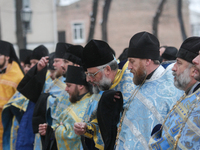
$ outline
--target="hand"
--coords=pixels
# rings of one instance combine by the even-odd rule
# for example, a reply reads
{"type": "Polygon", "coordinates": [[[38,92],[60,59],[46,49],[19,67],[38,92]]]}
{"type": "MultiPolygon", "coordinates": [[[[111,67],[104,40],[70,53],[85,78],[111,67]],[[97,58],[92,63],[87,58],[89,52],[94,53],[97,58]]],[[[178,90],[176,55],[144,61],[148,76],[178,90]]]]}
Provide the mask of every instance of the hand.
{"type": "Polygon", "coordinates": [[[83,122],[78,122],[80,123],[76,123],[74,124],[74,128],[75,134],[79,135],[83,135],[86,131],[87,127],[87,124],[83,122]]]}
{"type": "Polygon", "coordinates": [[[119,94],[120,95],[117,91],[114,96],[113,102],[114,101],[115,103],[117,99],[118,101],[120,98],[119,94]]]}
{"type": "Polygon", "coordinates": [[[50,58],[47,56],[46,57],[42,57],[39,61],[37,65],[37,71],[41,71],[44,67],[46,67],[49,61],[48,59],[50,58]]]}
{"type": "Polygon", "coordinates": [[[39,127],[39,132],[42,136],[46,135],[47,125],[45,122],[44,124],[40,124],[39,127]]]}

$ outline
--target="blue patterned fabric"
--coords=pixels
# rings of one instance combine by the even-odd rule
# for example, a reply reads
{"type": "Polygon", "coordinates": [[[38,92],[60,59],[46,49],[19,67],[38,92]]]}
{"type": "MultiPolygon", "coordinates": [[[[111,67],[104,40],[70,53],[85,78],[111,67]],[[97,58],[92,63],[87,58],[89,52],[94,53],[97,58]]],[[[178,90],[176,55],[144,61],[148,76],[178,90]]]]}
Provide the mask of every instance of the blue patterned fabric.
{"type": "Polygon", "coordinates": [[[189,113],[188,114],[188,110],[192,112],[191,113],[181,133],[181,136],[179,140],[177,145],[177,149],[184,149],[199,150],[200,148],[200,100],[200,90],[199,88],[196,92],[184,98],[180,104],[170,113],[168,118],[163,126],[163,128],[156,132],[151,138],[149,142],[149,148],[155,150],[173,150],[174,148],[174,144],[176,140],[176,138],[179,132],[182,127],[184,122],[184,118],[187,118],[189,113]],[[191,109],[194,108],[193,110],[191,109]]]}
{"type": "MultiPolygon", "coordinates": [[[[121,71],[119,68],[118,72],[119,72],[118,76],[119,78],[116,83],[116,86],[113,87],[112,90],[121,91],[121,92],[123,96],[124,106],[124,108],[127,103],[127,102],[130,97],[132,92],[133,92],[134,86],[132,79],[133,79],[133,74],[131,73],[130,72],[127,67],[128,66],[128,62],[126,62],[126,63],[122,69],[121,71]]],[[[89,138],[93,138],[95,142],[95,146],[100,149],[104,149],[104,145],[103,141],[101,137],[101,135],[98,124],[96,112],[97,112],[97,105],[95,109],[92,109],[91,116],[89,122],[87,122],[87,128],[89,129],[84,135],[89,138]]]]}
{"type": "Polygon", "coordinates": [[[86,110],[90,109],[90,104],[91,106],[92,101],[98,101],[100,97],[100,95],[99,94],[95,94],[91,95],[88,93],[79,101],[75,103],[71,103],[60,115],[57,120],[57,123],[52,126],[55,131],[55,135],[57,143],[57,146],[59,150],[64,150],[68,149],[72,150],[78,150],[82,149],[81,138],[80,136],[76,135],[73,129],[73,126],[75,122],[80,122],[87,118],[88,114],[86,114],[86,110]],[[60,124],[61,121],[64,124],[60,124]]]}
{"type": "Polygon", "coordinates": [[[8,102],[4,107],[2,113],[2,121],[4,129],[3,138],[3,149],[6,150],[15,150],[16,144],[17,134],[19,126],[19,125],[21,118],[26,110],[29,101],[20,93],[17,91],[8,102]]]}
{"type": "MultiPolygon", "coordinates": [[[[170,66],[166,70],[161,66],[159,66],[154,73],[150,79],[146,80],[144,84],[141,87],[135,86],[137,92],[135,96],[131,97],[130,106],[129,106],[122,123],[121,131],[119,135],[119,140],[118,138],[117,143],[116,150],[128,150],[132,149],[137,150],[148,150],[148,141],[149,141],[152,129],[156,124],[163,122],[164,118],[167,114],[175,102],[179,99],[183,92],[174,87],[172,71],[171,70],[172,66],[170,66]]],[[[129,102],[127,105],[128,106],[129,102]]]]}

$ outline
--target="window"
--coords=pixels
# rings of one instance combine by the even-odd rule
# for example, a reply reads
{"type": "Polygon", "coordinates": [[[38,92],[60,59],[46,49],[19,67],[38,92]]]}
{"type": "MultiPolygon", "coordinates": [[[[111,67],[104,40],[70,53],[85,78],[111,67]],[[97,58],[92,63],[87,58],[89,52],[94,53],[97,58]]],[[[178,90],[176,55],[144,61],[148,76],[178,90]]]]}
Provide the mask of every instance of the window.
{"type": "Polygon", "coordinates": [[[195,36],[200,36],[200,24],[192,24],[192,35],[195,36]]]}
{"type": "Polygon", "coordinates": [[[73,42],[76,43],[84,43],[84,28],[83,23],[73,23],[73,42]]]}

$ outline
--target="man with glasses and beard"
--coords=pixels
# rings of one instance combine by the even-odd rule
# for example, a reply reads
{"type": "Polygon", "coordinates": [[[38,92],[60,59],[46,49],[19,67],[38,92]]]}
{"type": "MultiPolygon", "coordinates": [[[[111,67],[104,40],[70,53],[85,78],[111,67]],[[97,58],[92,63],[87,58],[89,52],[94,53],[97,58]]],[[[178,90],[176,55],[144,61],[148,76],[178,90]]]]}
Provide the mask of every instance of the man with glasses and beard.
{"type": "MultiPolygon", "coordinates": [[[[99,40],[92,40],[87,43],[83,50],[83,56],[82,58],[83,64],[86,70],[86,75],[87,81],[93,85],[93,93],[97,93],[100,91],[106,91],[112,89],[112,90],[121,91],[124,101],[123,105],[125,106],[132,93],[134,85],[132,81],[133,76],[127,68],[128,66],[128,62],[124,64],[123,69],[118,69],[118,65],[116,60],[113,55],[111,47],[106,42],[99,40]]],[[[120,104],[118,100],[116,100],[115,103],[106,103],[106,100],[102,105],[106,104],[109,109],[105,109],[102,115],[101,119],[97,119],[97,114],[96,112],[100,111],[97,106],[93,111],[96,116],[96,119],[95,117],[87,123],[83,122],[75,123],[74,126],[75,133],[79,135],[84,135],[89,138],[93,138],[95,142],[97,148],[104,148],[105,150],[114,147],[117,130],[112,130],[110,129],[115,129],[117,125],[119,118],[115,117],[111,117],[114,115],[112,113],[118,114],[120,113],[118,108],[120,108],[120,104]],[[102,136],[104,142],[103,146],[100,133],[100,131],[105,133],[109,133],[112,131],[112,133],[106,136],[102,136]],[[100,124],[104,124],[108,128],[101,128],[100,124]],[[113,124],[107,123],[110,121],[101,120],[103,118],[111,121],[113,124]]],[[[119,99],[119,95],[115,95],[116,98],[119,99]]]]}
{"type": "Polygon", "coordinates": [[[149,142],[149,148],[157,150],[158,149],[199,149],[200,145],[199,141],[200,137],[199,132],[200,131],[199,124],[199,120],[200,114],[199,116],[200,104],[199,100],[200,98],[200,93],[199,86],[200,88],[199,80],[200,82],[199,73],[199,67],[200,69],[199,63],[200,37],[188,37],[182,44],[178,52],[177,57],[177,61],[174,65],[172,69],[174,77],[174,85],[185,92],[184,94],[177,102],[170,111],[164,121],[162,125],[158,124],[154,129],[152,133],[152,136],[149,142]]]}
{"type": "Polygon", "coordinates": [[[152,128],[157,124],[163,122],[165,117],[173,105],[183,93],[173,85],[173,78],[171,68],[171,66],[165,69],[160,65],[159,60],[159,42],[157,38],[153,35],[147,32],[139,32],[132,37],[129,42],[128,59],[129,61],[128,68],[134,76],[133,81],[136,86],[135,87],[131,97],[127,103],[126,107],[125,107],[120,121],[116,143],[116,149],[119,150],[130,149],[139,150],[148,149],[148,141],[149,141],[152,128]]]}

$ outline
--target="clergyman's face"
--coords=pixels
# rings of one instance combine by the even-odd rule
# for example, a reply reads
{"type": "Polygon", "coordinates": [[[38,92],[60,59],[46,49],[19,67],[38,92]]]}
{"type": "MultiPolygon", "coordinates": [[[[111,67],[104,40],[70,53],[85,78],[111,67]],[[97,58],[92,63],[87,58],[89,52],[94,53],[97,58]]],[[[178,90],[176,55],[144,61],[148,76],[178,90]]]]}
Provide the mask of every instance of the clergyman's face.
{"type": "Polygon", "coordinates": [[[188,66],[190,66],[189,62],[186,61],[180,58],[177,58],[177,60],[172,69],[173,73],[172,73],[174,77],[174,84],[178,89],[183,90],[184,90],[191,81],[192,80],[190,75],[191,71],[190,68],[192,68],[188,66]]]}
{"type": "Polygon", "coordinates": [[[141,85],[144,80],[145,80],[147,73],[145,67],[143,63],[143,60],[138,58],[128,58],[129,61],[128,68],[129,69],[132,74],[133,72],[134,78],[133,76],[133,81],[135,85],[141,85]]]}
{"type": "Polygon", "coordinates": [[[87,82],[88,82],[93,85],[93,91],[94,93],[98,93],[100,89],[102,91],[109,90],[110,86],[111,88],[112,83],[111,79],[107,77],[106,76],[104,72],[104,68],[100,69],[96,68],[97,67],[93,67],[91,68],[87,68],[87,73],[91,74],[95,74],[95,76],[88,75],[86,76],[87,82]]]}
{"type": "Polygon", "coordinates": [[[67,91],[69,95],[69,99],[71,103],[74,103],[78,101],[79,92],[78,89],[78,85],[71,83],[66,83],[66,86],[65,91],[67,91]]]}
{"type": "Polygon", "coordinates": [[[199,55],[192,60],[194,61],[192,61],[195,66],[195,74],[194,78],[198,81],[200,81],[200,53],[199,51],[199,55]]]}
{"type": "Polygon", "coordinates": [[[54,62],[53,65],[55,70],[55,74],[56,78],[58,78],[64,74],[64,71],[62,67],[64,63],[64,60],[60,58],[54,58],[54,62]]]}
{"type": "Polygon", "coordinates": [[[31,65],[29,64],[24,64],[24,71],[25,75],[31,68],[31,65]]]}

